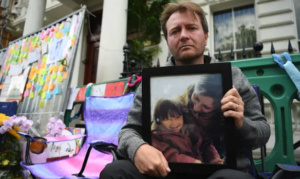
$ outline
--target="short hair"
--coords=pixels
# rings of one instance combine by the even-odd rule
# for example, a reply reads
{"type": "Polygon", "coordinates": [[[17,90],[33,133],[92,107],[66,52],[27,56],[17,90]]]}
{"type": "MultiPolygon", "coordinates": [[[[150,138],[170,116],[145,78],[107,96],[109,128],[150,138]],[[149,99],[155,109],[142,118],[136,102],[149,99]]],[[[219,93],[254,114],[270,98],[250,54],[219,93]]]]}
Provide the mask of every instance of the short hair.
{"type": "Polygon", "coordinates": [[[178,103],[172,100],[166,99],[159,99],[156,104],[154,108],[154,112],[153,114],[154,120],[157,124],[158,123],[163,120],[168,118],[168,114],[169,115],[173,117],[174,113],[181,116],[182,114],[181,110],[178,103]]]}
{"type": "Polygon", "coordinates": [[[215,107],[216,105],[220,105],[220,102],[223,97],[223,92],[222,87],[223,89],[222,80],[222,76],[218,74],[215,75],[202,75],[198,81],[195,85],[194,92],[196,94],[205,96],[213,98],[214,103],[215,107]]]}
{"type": "Polygon", "coordinates": [[[191,2],[182,2],[177,4],[175,3],[171,3],[167,4],[164,10],[161,15],[161,19],[160,20],[162,29],[166,40],[167,40],[167,36],[168,32],[167,31],[166,24],[172,14],[179,11],[182,12],[186,11],[190,12],[193,18],[196,19],[195,13],[199,17],[204,33],[207,34],[208,32],[208,26],[204,11],[203,10],[198,4],[191,2]]]}

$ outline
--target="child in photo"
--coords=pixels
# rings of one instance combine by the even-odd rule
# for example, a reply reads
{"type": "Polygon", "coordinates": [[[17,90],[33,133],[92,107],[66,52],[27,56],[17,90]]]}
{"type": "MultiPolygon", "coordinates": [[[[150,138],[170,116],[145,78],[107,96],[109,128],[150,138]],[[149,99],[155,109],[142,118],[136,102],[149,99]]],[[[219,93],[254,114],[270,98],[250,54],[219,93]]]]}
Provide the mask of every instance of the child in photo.
{"type": "Polygon", "coordinates": [[[162,152],[168,162],[196,163],[224,164],[223,163],[225,159],[221,159],[210,138],[206,137],[194,124],[188,121],[192,121],[191,115],[182,108],[179,104],[174,101],[166,99],[159,99],[155,105],[153,114],[154,120],[151,127],[152,133],[152,146],[156,148],[162,152]]]}

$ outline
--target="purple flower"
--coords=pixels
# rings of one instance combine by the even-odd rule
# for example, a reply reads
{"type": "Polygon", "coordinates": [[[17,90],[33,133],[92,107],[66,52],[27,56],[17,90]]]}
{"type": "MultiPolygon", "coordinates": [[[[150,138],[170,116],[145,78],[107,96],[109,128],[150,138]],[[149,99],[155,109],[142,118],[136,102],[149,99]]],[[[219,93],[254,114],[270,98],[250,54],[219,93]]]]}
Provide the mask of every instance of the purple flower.
{"type": "Polygon", "coordinates": [[[12,129],[13,125],[12,122],[14,121],[8,120],[7,120],[3,122],[3,127],[7,128],[12,129]]]}
{"type": "Polygon", "coordinates": [[[0,130],[0,134],[5,134],[3,133],[8,132],[3,128],[5,127],[1,127],[0,130]]]}
{"type": "Polygon", "coordinates": [[[19,122],[18,125],[22,125],[24,122],[28,120],[26,116],[22,116],[18,117],[19,122]]]}
{"type": "Polygon", "coordinates": [[[31,127],[33,123],[33,121],[29,120],[25,120],[27,121],[23,122],[22,126],[20,128],[21,131],[24,132],[28,132],[28,131],[31,127]]]}
{"type": "Polygon", "coordinates": [[[61,135],[62,130],[57,129],[53,129],[52,131],[51,129],[50,135],[54,137],[57,137],[61,135]]]}
{"type": "Polygon", "coordinates": [[[60,136],[62,132],[66,126],[65,125],[62,121],[62,120],[56,118],[58,117],[53,117],[51,118],[50,119],[50,120],[47,125],[47,134],[48,132],[47,136],[51,136],[55,137],[60,136]]]}
{"type": "Polygon", "coordinates": [[[57,122],[57,117],[53,116],[55,117],[50,118],[50,123],[55,124],[56,120],[57,122]]]}
{"type": "Polygon", "coordinates": [[[56,121],[55,125],[55,129],[59,129],[62,130],[66,127],[64,123],[63,124],[62,119],[61,121],[60,119],[56,121]]]}

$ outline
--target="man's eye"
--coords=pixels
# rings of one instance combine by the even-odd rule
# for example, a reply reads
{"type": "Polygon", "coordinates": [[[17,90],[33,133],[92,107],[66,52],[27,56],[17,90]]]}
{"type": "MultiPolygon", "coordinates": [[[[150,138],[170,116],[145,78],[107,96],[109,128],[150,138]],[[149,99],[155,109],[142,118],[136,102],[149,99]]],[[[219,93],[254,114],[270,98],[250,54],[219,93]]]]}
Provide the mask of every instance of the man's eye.
{"type": "Polygon", "coordinates": [[[178,31],[176,30],[177,31],[172,31],[171,34],[172,35],[176,34],[178,31]]]}
{"type": "Polygon", "coordinates": [[[190,30],[196,30],[196,27],[190,27],[190,30]]]}

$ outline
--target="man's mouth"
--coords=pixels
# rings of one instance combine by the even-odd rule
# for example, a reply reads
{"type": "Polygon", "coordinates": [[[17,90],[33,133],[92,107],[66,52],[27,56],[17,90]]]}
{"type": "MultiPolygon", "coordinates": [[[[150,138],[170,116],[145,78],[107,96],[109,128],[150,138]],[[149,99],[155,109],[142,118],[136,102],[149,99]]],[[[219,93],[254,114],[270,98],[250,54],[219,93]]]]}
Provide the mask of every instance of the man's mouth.
{"type": "Polygon", "coordinates": [[[184,45],[179,48],[181,49],[187,47],[192,47],[192,45],[184,45]]]}

